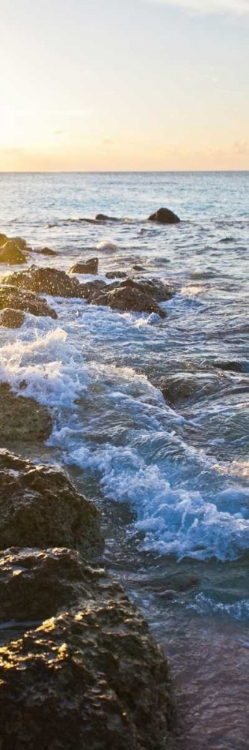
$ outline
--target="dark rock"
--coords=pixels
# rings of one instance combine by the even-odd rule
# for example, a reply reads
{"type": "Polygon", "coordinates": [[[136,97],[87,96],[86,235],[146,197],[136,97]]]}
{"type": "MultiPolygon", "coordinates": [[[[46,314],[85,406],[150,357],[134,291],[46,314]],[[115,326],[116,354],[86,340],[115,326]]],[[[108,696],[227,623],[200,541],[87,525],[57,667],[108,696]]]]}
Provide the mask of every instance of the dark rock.
{"type": "Polygon", "coordinates": [[[1,622],[10,620],[21,621],[43,620],[54,615],[60,610],[76,604],[81,599],[94,597],[95,589],[100,588],[99,580],[103,578],[103,586],[107,581],[104,571],[94,570],[83,561],[78,552],[64,548],[55,548],[44,550],[13,547],[4,551],[0,556],[0,618],[1,622]]]}
{"type": "Polygon", "coordinates": [[[164,224],[168,224],[179,223],[180,221],[179,217],[173,212],[170,210],[166,208],[161,208],[158,210],[150,216],[148,220],[164,224]]]}
{"type": "Polygon", "coordinates": [[[79,296],[79,291],[80,285],[78,279],[72,279],[64,271],[53,268],[37,268],[32,266],[24,272],[17,272],[3,279],[3,283],[17,286],[31,291],[38,292],[56,296],[67,297],[75,297],[79,296]]]}
{"type": "MultiPolygon", "coordinates": [[[[85,572],[77,584],[79,592],[78,606],[46,621],[38,628],[26,631],[24,635],[0,649],[0,734],[3,750],[102,750],[168,750],[172,747],[171,734],[175,711],[174,704],[170,694],[171,688],[167,661],[153,641],[147,625],[128,600],[121,587],[111,582],[100,572],[88,568],[87,583],[85,587],[85,572]],[[81,586],[87,589],[81,595],[81,586]]],[[[66,594],[67,586],[70,600],[76,571],[75,564],[71,587],[70,578],[67,574],[62,599],[66,594]]],[[[43,580],[46,564],[49,568],[47,581],[50,588],[51,559],[46,559],[42,575],[37,570],[37,581],[43,580]]],[[[33,590],[31,570],[30,595],[33,590]]],[[[30,612],[30,606],[26,592],[25,598],[30,612]]],[[[56,582],[55,569],[51,579],[56,582]]],[[[51,594],[56,586],[51,585],[51,594]]]]}
{"type": "Polygon", "coordinates": [[[143,266],[139,264],[135,264],[134,266],[133,264],[133,268],[134,270],[139,272],[140,270],[140,272],[145,270],[143,266]]]}
{"type": "Polygon", "coordinates": [[[123,271],[110,271],[105,274],[108,279],[122,278],[126,278],[127,276],[127,274],[123,271]]]}
{"type": "Polygon", "coordinates": [[[7,383],[0,383],[0,421],[1,425],[0,438],[0,447],[17,448],[18,441],[22,448],[28,444],[34,446],[48,439],[52,431],[52,421],[48,409],[44,406],[39,404],[32,398],[20,396],[13,393],[7,383]]]}
{"type": "Polygon", "coordinates": [[[84,261],[80,261],[75,264],[70,268],[69,273],[88,274],[97,274],[98,272],[98,258],[91,258],[84,261]]]}
{"type": "Polygon", "coordinates": [[[41,251],[36,251],[43,255],[50,256],[57,256],[58,254],[57,252],[47,247],[45,247],[40,250],[41,251]]]}
{"type": "Polygon", "coordinates": [[[25,318],[25,314],[20,310],[16,310],[11,308],[4,308],[0,314],[0,325],[3,326],[10,328],[18,328],[22,326],[24,322],[25,318]]]}
{"type": "MultiPolygon", "coordinates": [[[[100,280],[96,279],[95,281],[91,281],[80,285],[80,296],[87,300],[89,302],[91,302],[95,297],[99,295],[99,293],[107,288],[107,284],[104,282],[100,280]]],[[[108,286],[108,288],[113,285],[108,286]]]]}
{"type": "Polygon", "coordinates": [[[230,371],[239,372],[239,373],[243,372],[243,364],[237,361],[217,361],[212,363],[213,367],[221,369],[224,371],[230,371]]]}
{"type": "Polygon", "coordinates": [[[3,263],[13,264],[13,265],[17,264],[21,264],[26,262],[26,256],[16,243],[14,240],[8,240],[5,244],[1,246],[0,253],[0,262],[3,263]]]}
{"type": "Polygon", "coordinates": [[[56,546],[74,548],[79,549],[83,554],[92,556],[100,544],[99,513],[93,504],[78,493],[66,474],[56,468],[42,465],[37,466],[12,454],[5,450],[0,450],[0,476],[1,484],[0,507],[0,549],[6,549],[13,546],[46,548],[56,546]]]}
{"type": "Polygon", "coordinates": [[[0,248],[7,243],[8,239],[8,238],[5,234],[1,233],[0,234],[0,248]]]}
{"type": "Polygon", "coordinates": [[[7,308],[11,308],[15,310],[22,310],[30,313],[36,316],[48,316],[54,319],[57,319],[57,312],[42,298],[38,297],[35,293],[19,289],[15,286],[7,285],[6,280],[5,281],[5,286],[0,286],[0,310],[7,308]]]}
{"type": "Polygon", "coordinates": [[[155,312],[162,318],[166,318],[166,312],[162,309],[159,306],[153,297],[149,294],[141,289],[130,286],[125,287],[120,285],[112,290],[95,297],[92,301],[98,305],[106,305],[114,309],[125,311],[143,312],[150,313],[155,312]]]}
{"type": "Polygon", "coordinates": [[[100,213],[96,215],[95,218],[96,221],[117,221],[120,219],[116,218],[118,217],[108,216],[104,214],[100,213]]]}
{"type": "Polygon", "coordinates": [[[154,299],[158,302],[162,302],[171,299],[174,293],[173,288],[158,279],[136,279],[128,278],[128,279],[120,283],[119,288],[129,288],[133,289],[138,292],[142,291],[148,295],[152,295],[154,299]]]}

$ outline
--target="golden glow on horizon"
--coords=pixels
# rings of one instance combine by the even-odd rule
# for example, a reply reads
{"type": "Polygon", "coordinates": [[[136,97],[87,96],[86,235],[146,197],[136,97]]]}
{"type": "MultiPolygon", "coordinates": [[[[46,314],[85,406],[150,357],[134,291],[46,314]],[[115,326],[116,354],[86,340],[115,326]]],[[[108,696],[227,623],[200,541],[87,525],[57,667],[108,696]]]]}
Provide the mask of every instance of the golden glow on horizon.
{"type": "MultiPolygon", "coordinates": [[[[1,43],[2,69],[6,73],[2,77],[0,95],[0,171],[108,171],[249,169],[249,118],[248,81],[249,59],[246,14],[242,23],[234,13],[236,20],[227,22],[218,14],[212,19],[199,16],[194,22],[185,9],[198,4],[200,0],[108,0],[107,5],[100,0],[82,3],[78,0],[55,0],[44,9],[30,0],[23,0],[20,5],[11,0],[2,0],[0,8],[0,23],[6,32],[1,43]],[[64,14],[58,13],[63,5],[64,14]]],[[[233,5],[235,0],[211,0],[216,7],[233,5]]],[[[249,0],[239,0],[246,5],[249,0]]]]}

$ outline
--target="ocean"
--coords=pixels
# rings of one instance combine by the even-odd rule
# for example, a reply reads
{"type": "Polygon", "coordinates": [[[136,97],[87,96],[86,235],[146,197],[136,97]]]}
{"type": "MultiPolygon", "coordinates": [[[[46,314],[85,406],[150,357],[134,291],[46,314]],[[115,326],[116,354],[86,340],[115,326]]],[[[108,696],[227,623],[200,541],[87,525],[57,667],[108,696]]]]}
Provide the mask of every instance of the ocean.
{"type": "MultiPolygon", "coordinates": [[[[121,582],[145,616],[155,636],[170,658],[179,712],[179,750],[243,750],[249,747],[249,639],[248,635],[249,607],[248,554],[249,534],[249,172],[185,173],[112,173],[0,174],[0,231],[10,236],[23,236],[34,250],[47,246],[59,253],[52,258],[32,253],[30,263],[67,270],[78,258],[99,257],[99,277],[106,280],[105,272],[122,270],[137,277],[159,278],[170,283],[176,294],[162,305],[168,317],[119,311],[88,304],[80,299],[47,298],[58,314],[57,320],[27,316],[24,324],[19,330],[0,329],[0,380],[50,408],[55,426],[44,453],[45,459],[65,467],[85,494],[93,498],[102,511],[106,540],[104,563],[121,582]],[[147,217],[160,206],[167,206],[181,217],[180,224],[165,226],[146,221],[147,217]],[[119,221],[89,222],[99,212],[116,217],[119,221]]],[[[1,278],[9,272],[9,267],[1,265],[1,278]]],[[[78,276],[81,281],[94,277],[78,276]]]]}

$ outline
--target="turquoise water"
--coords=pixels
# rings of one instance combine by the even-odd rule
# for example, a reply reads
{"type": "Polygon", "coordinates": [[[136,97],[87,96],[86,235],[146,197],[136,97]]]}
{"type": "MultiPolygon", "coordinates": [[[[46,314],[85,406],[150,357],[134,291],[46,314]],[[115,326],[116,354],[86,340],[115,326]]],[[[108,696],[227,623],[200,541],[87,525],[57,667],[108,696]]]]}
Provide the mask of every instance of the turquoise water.
{"type": "Polygon", "coordinates": [[[164,305],[167,319],[86,305],[82,300],[49,299],[59,313],[56,321],[28,316],[20,331],[0,331],[1,356],[0,379],[9,381],[16,390],[25,379],[24,395],[33,395],[53,410],[54,428],[49,444],[54,460],[66,466],[103,509],[107,537],[105,560],[140,606],[171,659],[182,718],[188,716],[188,729],[178,745],[186,750],[207,748],[241,750],[248,747],[248,644],[249,595],[248,574],[249,518],[249,323],[248,316],[249,284],[249,173],[64,174],[0,175],[0,231],[24,237],[35,250],[48,245],[60,253],[52,259],[32,254],[33,263],[69,269],[75,259],[98,255],[100,278],[109,270],[121,269],[134,274],[133,265],[142,265],[141,276],[159,277],[170,282],[177,293],[164,305]],[[179,225],[165,227],[149,224],[145,218],[163,204],[174,210],[182,220],[179,225]],[[98,211],[119,218],[118,222],[88,223],[98,211]],[[237,362],[228,371],[216,366],[220,362],[237,362]],[[158,387],[164,383],[166,400],[158,387]]]}

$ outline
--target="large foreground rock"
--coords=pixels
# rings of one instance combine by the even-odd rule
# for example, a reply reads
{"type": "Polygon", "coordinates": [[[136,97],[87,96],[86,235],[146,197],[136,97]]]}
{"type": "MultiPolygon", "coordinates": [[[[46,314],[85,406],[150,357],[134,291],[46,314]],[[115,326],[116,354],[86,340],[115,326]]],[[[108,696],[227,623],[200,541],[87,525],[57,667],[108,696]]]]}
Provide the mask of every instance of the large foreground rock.
{"type": "Polygon", "coordinates": [[[26,261],[26,255],[14,240],[7,240],[7,242],[0,247],[0,263],[6,263],[15,265],[25,263],[26,261]]]}
{"type": "Polygon", "coordinates": [[[23,289],[61,297],[75,297],[80,296],[80,284],[78,279],[72,279],[66,272],[53,268],[38,268],[32,266],[24,272],[17,272],[3,279],[3,283],[13,285],[23,289]]]}
{"type": "Polygon", "coordinates": [[[29,446],[33,448],[48,439],[52,431],[52,419],[46,407],[37,403],[34,398],[27,398],[13,393],[7,383],[0,383],[0,422],[1,426],[0,435],[0,447],[17,448],[19,443],[22,449],[29,446]]]}
{"type": "Polygon", "coordinates": [[[4,282],[5,286],[0,286],[0,310],[6,308],[10,308],[14,310],[22,310],[30,313],[36,316],[48,316],[54,319],[57,319],[57,312],[43,299],[32,292],[20,289],[13,285],[7,285],[5,280],[4,282]]]}
{"type": "Polygon", "coordinates": [[[166,208],[160,208],[154,213],[149,217],[149,221],[151,221],[164,224],[170,224],[179,223],[180,221],[179,217],[172,211],[166,208]]]}
{"type": "MultiPolygon", "coordinates": [[[[146,624],[130,603],[121,587],[111,581],[103,572],[85,565],[78,556],[64,550],[48,550],[39,557],[36,552],[17,552],[9,550],[5,555],[3,565],[6,569],[6,582],[13,608],[9,607],[4,591],[3,615],[13,617],[15,591],[17,596],[17,617],[40,615],[38,591],[41,587],[42,609],[50,611],[54,595],[54,611],[59,604],[61,612],[34,629],[28,631],[0,649],[0,737],[2,750],[121,750],[168,750],[171,746],[171,730],[174,713],[174,705],[170,695],[169,671],[167,662],[153,641],[146,624]],[[20,577],[20,590],[23,596],[23,606],[14,576],[20,577]],[[56,591],[56,583],[61,590],[61,601],[56,591]],[[38,604],[33,608],[32,598],[38,604]]],[[[0,574],[0,592],[5,587],[0,574]]]]}
{"type": "Polygon", "coordinates": [[[17,457],[5,450],[0,450],[0,480],[1,484],[0,505],[0,549],[5,549],[12,546],[19,546],[44,548],[54,546],[61,546],[80,549],[83,554],[93,556],[101,542],[99,523],[99,513],[93,504],[78,493],[66,475],[58,469],[47,466],[36,465],[17,457]]]}

